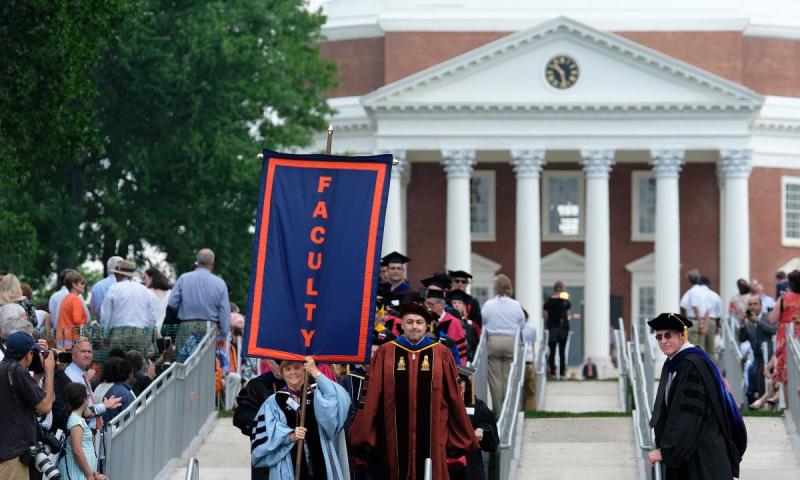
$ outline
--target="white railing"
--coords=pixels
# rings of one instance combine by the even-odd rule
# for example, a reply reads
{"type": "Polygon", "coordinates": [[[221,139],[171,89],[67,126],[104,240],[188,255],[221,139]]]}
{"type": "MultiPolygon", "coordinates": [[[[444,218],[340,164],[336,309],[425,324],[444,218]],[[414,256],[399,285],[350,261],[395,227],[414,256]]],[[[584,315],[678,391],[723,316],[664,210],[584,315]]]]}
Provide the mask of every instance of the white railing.
{"type": "Polygon", "coordinates": [[[616,346],[615,351],[619,375],[618,380],[618,392],[620,404],[623,411],[628,411],[629,408],[628,401],[627,389],[629,378],[627,356],[627,343],[625,335],[625,328],[624,321],[620,316],[619,321],[619,328],[614,331],[615,341],[616,346]]]}
{"type": "Polygon", "coordinates": [[[795,329],[799,327],[797,323],[787,325],[786,330],[786,366],[788,381],[784,390],[786,407],[789,413],[790,419],[793,423],[795,432],[800,432],[800,341],[795,336],[795,329]]]}
{"type": "Polygon", "coordinates": [[[199,460],[195,457],[191,457],[187,465],[187,469],[185,477],[185,480],[199,480],[199,460]]]}
{"type": "Polygon", "coordinates": [[[739,348],[738,335],[739,321],[736,317],[732,316],[727,319],[721,319],[722,329],[723,346],[722,359],[723,375],[728,383],[735,399],[738,404],[742,404],[745,399],[745,394],[743,384],[743,370],[744,358],[739,348]]]}
{"type": "Polygon", "coordinates": [[[498,453],[498,479],[515,480],[516,472],[519,459],[518,434],[522,426],[524,415],[521,411],[522,397],[524,391],[525,369],[525,346],[521,330],[518,330],[515,335],[516,340],[513,359],[507,382],[505,397],[498,422],[498,430],[500,442],[498,453]]]}
{"type": "Polygon", "coordinates": [[[547,384],[547,359],[549,352],[549,348],[548,344],[549,340],[549,331],[545,328],[538,343],[538,347],[536,350],[536,362],[535,366],[536,370],[536,388],[535,392],[536,396],[536,410],[540,411],[544,409],[545,395],[547,384]]]}
{"type": "Polygon", "coordinates": [[[110,421],[106,428],[106,475],[115,480],[138,480],[155,478],[172,459],[181,457],[209,419],[215,415],[214,404],[215,380],[214,373],[214,350],[215,330],[209,327],[207,332],[190,357],[183,363],[175,363],[155,379],[132,404],[110,421]]]}
{"type": "Polygon", "coordinates": [[[473,359],[468,365],[476,369],[475,378],[475,395],[479,398],[490,404],[488,396],[488,362],[487,339],[487,334],[485,329],[483,329],[473,359]]]}
{"type": "Polygon", "coordinates": [[[640,451],[639,466],[646,480],[661,480],[661,465],[658,461],[652,469],[647,467],[647,454],[656,448],[653,431],[649,424],[652,414],[653,403],[651,399],[653,382],[652,378],[654,367],[652,351],[647,337],[640,334],[639,322],[632,322],[632,339],[627,345],[627,367],[633,395],[634,405],[632,416],[636,440],[640,451]]]}

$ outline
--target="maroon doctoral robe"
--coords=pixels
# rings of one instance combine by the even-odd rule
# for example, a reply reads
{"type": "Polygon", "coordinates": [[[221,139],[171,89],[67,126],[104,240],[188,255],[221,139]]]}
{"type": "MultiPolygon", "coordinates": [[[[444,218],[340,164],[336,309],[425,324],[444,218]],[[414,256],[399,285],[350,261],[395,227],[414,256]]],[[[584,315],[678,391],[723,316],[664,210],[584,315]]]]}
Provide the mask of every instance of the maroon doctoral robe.
{"type": "Polygon", "coordinates": [[[378,457],[387,466],[391,480],[423,480],[425,458],[432,458],[434,480],[448,480],[447,457],[459,457],[480,448],[458,389],[456,364],[450,351],[438,342],[426,337],[418,345],[412,345],[402,336],[396,340],[381,346],[376,352],[372,360],[366,384],[366,395],[356,414],[350,434],[351,444],[355,453],[370,452],[372,458],[378,457]]]}

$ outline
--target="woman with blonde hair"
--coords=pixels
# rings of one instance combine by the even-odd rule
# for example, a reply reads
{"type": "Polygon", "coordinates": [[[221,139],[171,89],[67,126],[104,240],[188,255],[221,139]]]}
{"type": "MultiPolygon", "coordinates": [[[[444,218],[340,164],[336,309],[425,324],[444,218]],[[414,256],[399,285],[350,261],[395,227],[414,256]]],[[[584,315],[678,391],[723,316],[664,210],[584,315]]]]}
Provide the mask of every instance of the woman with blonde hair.
{"type": "Polygon", "coordinates": [[[38,323],[35,308],[27,298],[23,294],[20,281],[14,274],[6,274],[0,282],[0,306],[13,303],[21,306],[25,309],[26,315],[31,324],[35,327],[38,323]]]}

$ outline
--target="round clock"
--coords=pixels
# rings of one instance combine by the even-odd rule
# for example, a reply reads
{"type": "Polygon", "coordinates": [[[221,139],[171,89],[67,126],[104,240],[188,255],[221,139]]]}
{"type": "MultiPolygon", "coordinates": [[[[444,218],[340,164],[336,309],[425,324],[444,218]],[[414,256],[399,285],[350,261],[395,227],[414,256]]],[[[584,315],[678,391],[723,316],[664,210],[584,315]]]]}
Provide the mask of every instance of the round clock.
{"type": "Polygon", "coordinates": [[[553,87],[559,89],[565,89],[569,88],[575,84],[579,77],[579,68],[575,60],[568,56],[564,55],[560,55],[553,58],[547,63],[545,71],[547,82],[553,87]]]}

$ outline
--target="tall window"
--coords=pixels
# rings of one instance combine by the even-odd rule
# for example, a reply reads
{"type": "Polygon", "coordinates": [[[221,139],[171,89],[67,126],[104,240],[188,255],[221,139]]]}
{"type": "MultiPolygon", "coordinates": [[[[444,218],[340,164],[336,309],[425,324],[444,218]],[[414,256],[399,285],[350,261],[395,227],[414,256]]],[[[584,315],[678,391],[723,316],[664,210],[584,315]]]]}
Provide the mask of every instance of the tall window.
{"type": "Polygon", "coordinates": [[[655,289],[651,286],[640,286],[638,290],[639,299],[638,306],[638,317],[640,321],[653,319],[655,315],[655,289]]]}
{"type": "Polygon", "coordinates": [[[492,170],[478,170],[472,172],[470,179],[471,236],[473,241],[495,241],[495,172],[492,170]]]}
{"type": "Polygon", "coordinates": [[[575,171],[545,171],[543,175],[543,193],[542,212],[543,226],[542,233],[543,239],[552,241],[565,240],[580,240],[583,235],[583,176],[581,172],[575,171]]]}
{"type": "Polygon", "coordinates": [[[800,246],[800,177],[782,177],[782,220],[783,244],[789,246],[800,246]]]}
{"type": "Polygon", "coordinates": [[[632,174],[632,217],[631,221],[633,241],[653,241],[655,237],[656,184],[656,181],[652,173],[647,171],[634,171],[632,174]]]}

